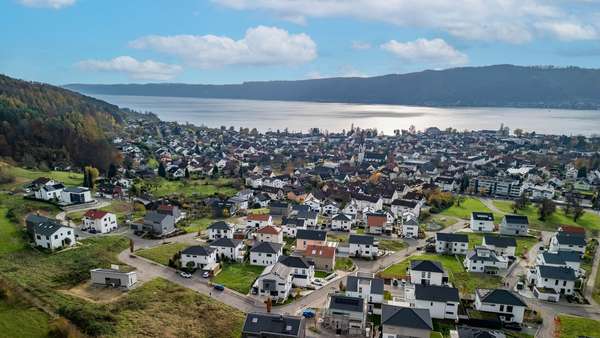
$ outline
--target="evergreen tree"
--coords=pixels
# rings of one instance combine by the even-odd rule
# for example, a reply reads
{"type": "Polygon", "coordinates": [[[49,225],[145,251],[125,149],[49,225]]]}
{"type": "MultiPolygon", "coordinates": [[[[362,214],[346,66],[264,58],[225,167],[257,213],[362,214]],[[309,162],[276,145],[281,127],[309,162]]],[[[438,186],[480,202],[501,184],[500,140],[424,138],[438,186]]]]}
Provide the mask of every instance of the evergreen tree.
{"type": "Polygon", "coordinates": [[[166,177],[166,170],[163,162],[161,161],[159,164],[158,171],[158,175],[163,178],[166,177]]]}
{"type": "Polygon", "coordinates": [[[112,178],[116,176],[117,172],[117,168],[115,164],[111,163],[109,167],[108,172],[107,174],[108,178],[112,178]]]}

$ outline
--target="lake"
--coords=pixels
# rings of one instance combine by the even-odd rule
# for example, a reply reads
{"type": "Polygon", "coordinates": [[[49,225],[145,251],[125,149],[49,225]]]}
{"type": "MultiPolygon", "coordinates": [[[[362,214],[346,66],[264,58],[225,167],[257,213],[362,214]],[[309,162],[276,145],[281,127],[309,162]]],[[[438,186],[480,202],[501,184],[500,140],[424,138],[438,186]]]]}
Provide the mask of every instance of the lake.
{"type": "Polygon", "coordinates": [[[434,126],[443,129],[450,127],[462,130],[498,129],[502,123],[512,129],[520,128],[526,131],[549,134],[584,135],[600,134],[600,111],[590,110],[541,109],[529,108],[442,108],[384,105],[270,101],[139,96],[92,95],[98,98],[119,106],[141,111],[152,111],[162,120],[214,127],[227,126],[256,128],[260,131],[273,131],[287,128],[291,131],[306,131],[314,127],[331,131],[349,130],[352,124],[361,128],[376,128],[386,134],[393,134],[394,129],[408,129],[411,124],[419,130],[434,126]]]}

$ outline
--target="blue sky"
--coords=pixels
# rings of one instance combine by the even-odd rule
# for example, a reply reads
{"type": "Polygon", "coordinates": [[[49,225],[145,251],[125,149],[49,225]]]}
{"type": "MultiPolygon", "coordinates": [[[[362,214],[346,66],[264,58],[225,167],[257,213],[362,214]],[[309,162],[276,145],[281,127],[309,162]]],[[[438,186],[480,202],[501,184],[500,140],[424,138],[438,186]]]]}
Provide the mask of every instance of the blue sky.
{"type": "Polygon", "coordinates": [[[263,0],[5,0],[0,3],[0,72],[15,77],[58,84],[78,82],[87,83],[177,82],[196,83],[234,83],[257,80],[299,79],[338,76],[369,76],[462,66],[473,66],[506,63],[525,65],[542,65],[600,67],[600,1],[593,0],[263,0]]]}

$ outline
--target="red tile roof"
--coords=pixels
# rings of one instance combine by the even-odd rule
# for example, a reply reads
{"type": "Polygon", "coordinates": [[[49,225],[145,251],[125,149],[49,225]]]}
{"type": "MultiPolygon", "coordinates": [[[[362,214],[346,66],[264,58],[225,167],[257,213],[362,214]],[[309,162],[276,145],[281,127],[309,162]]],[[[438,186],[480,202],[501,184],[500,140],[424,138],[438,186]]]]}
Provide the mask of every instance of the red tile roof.
{"type": "Polygon", "coordinates": [[[561,231],[567,233],[576,233],[583,234],[585,233],[585,229],[582,227],[566,225],[561,225],[560,228],[561,231]]]}
{"type": "Polygon", "coordinates": [[[268,214],[251,214],[247,216],[247,220],[256,221],[268,221],[270,217],[270,215],[268,214]]]}
{"type": "Polygon", "coordinates": [[[369,227],[380,227],[384,226],[387,221],[387,217],[384,215],[368,215],[367,218],[367,222],[369,227]]]}
{"type": "Polygon", "coordinates": [[[261,228],[256,231],[257,233],[266,234],[278,235],[281,231],[282,230],[277,227],[271,226],[266,226],[261,228]]]}
{"type": "Polygon", "coordinates": [[[305,255],[306,256],[331,258],[335,256],[335,254],[336,248],[331,246],[312,245],[308,245],[305,250],[304,256],[305,255]]]}
{"type": "Polygon", "coordinates": [[[90,210],[88,210],[84,215],[84,217],[94,219],[100,219],[104,217],[108,212],[100,210],[94,209],[90,210]]]}

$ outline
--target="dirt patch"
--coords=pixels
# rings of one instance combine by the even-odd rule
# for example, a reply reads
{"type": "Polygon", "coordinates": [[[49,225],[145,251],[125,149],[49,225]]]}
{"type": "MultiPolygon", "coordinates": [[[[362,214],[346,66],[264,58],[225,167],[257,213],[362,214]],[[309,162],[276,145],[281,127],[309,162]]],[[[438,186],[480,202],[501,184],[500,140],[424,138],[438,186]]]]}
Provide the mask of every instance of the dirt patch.
{"type": "Polygon", "coordinates": [[[81,284],[70,289],[60,291],[66,294],[78,297],[94,303],[110,303],[115,301],[127,294],[127,290],[101,286],[97,286],[88,281],[87,283],[81,284]]]}

